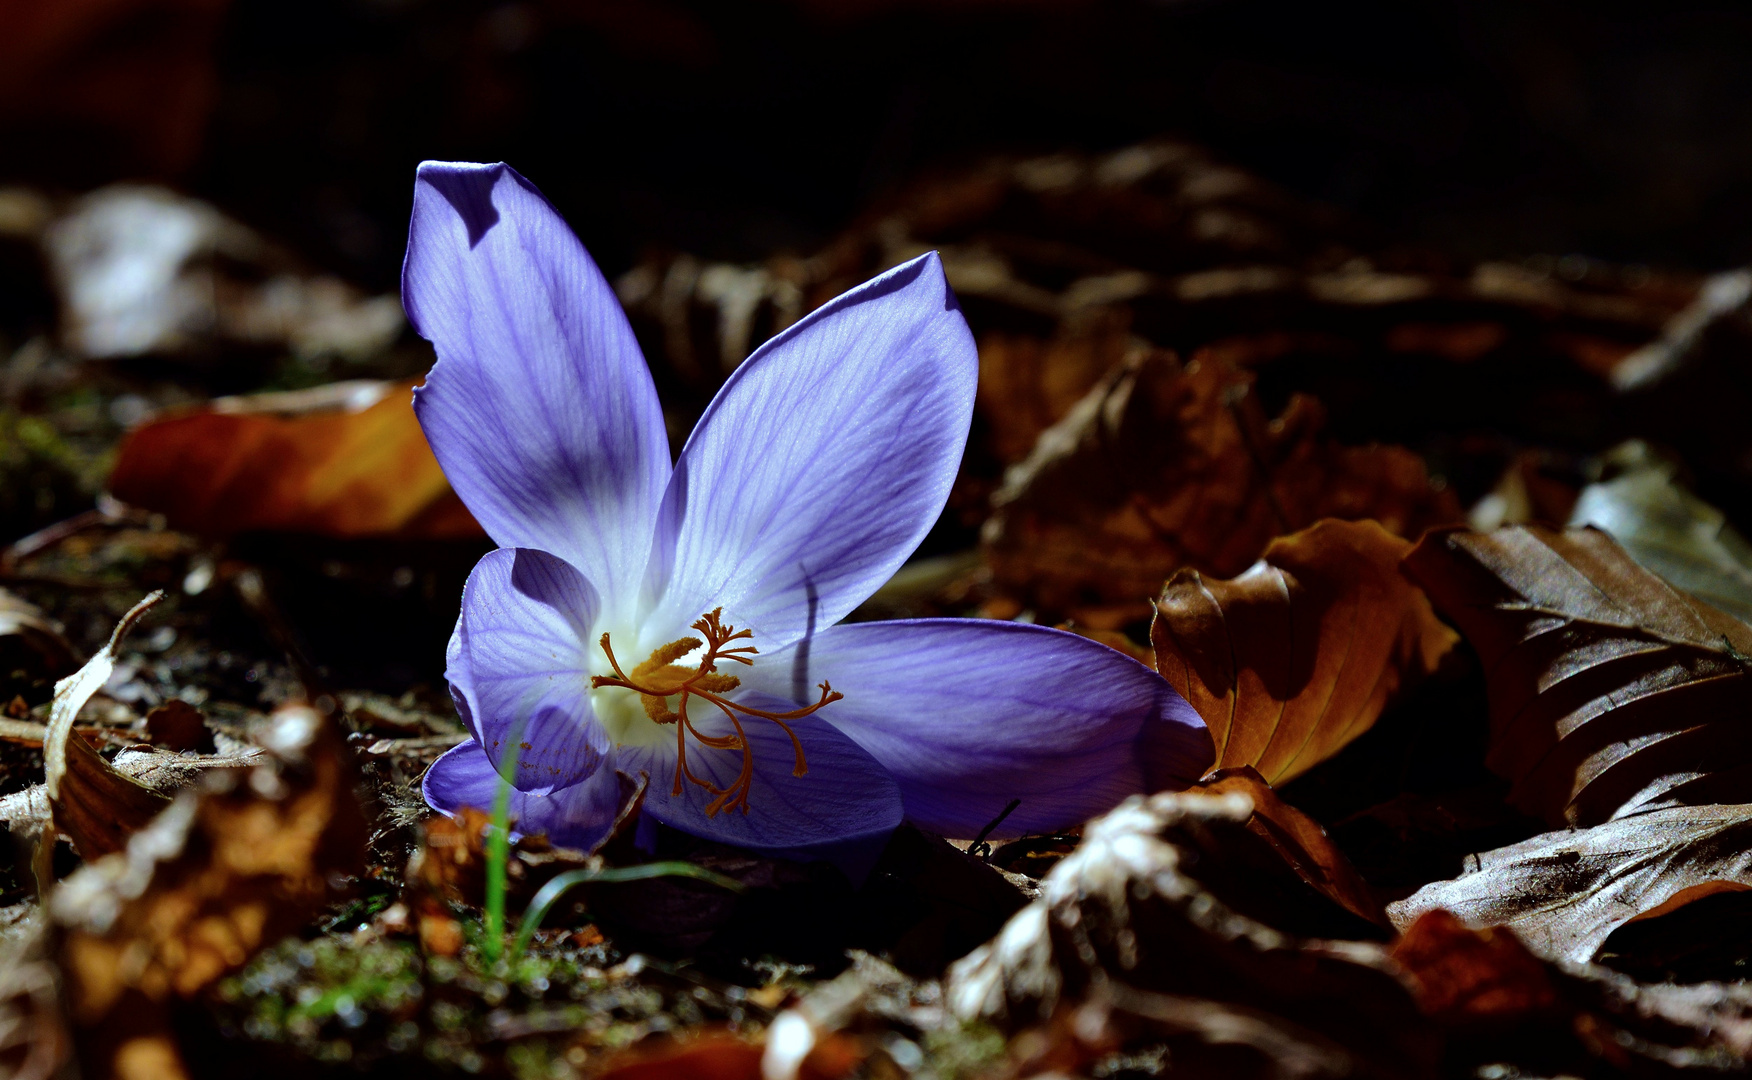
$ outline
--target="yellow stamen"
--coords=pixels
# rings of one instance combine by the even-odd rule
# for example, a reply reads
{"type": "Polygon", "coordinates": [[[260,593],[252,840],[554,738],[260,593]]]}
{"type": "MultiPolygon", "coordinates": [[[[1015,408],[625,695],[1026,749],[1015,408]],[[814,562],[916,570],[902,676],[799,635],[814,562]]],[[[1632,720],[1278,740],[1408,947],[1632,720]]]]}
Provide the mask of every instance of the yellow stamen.
{"type": "Polygon", "coordinates": [[[815,704],[783,713],[756,709],[721,696],[741,685],[738,678],[715,670],[721,660],[752,665],[756,647],[750,644],[732,646],[733,642],[752,638],[752,631],[723,624],[719,607],[692,624],[706,639],[684,638],[659,647],[628,676],[613,653],[608,632],[603,634],[599,642],[615,675],[591,677],[591,688],[620,687],[639,693],[646,715],[657,724],[676,724],[677,764],[671,795],[682,795],[685,779],[717,796],[706,808],[707,817],[739,806],[746,815],[749,809],[747,797],[753,780],[751,748],[737,713],[774,722],[790,737],[795,753],[794,776],[801,777],[808,771],[803,746],[787,721],[800,719],[843,697],[826,682],[820,683],[821,697],[815,704]],[[689,734],[703,748],[737,751],[743,759],[737,778],[725,789],[694,775],[686,762],[686,739],[689,734]],[[688,715],[688,702],[693,696],[703,699],[725,713],[735,733],[731,735],[707,736],[697,731],[688,715]],[[704,644],[707,648],[696,668],[681,667],[675,662],[704,644]],[[674,712],[667,703],[670,697],[679,698],[674,712]]]}

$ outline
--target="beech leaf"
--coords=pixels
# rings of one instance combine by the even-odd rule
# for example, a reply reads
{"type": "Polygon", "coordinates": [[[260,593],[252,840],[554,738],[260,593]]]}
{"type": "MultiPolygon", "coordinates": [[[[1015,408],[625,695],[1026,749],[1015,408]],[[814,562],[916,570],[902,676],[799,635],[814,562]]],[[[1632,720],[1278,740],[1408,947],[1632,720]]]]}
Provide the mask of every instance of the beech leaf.
{"type": "Polygon", "coordinates": [[[6,590],[0,588],[0,659],[8,663],[0,672],[9,672],[20,669],[57,678],[77,668],[78,664],[73,648],[60,631],[44,614],[41,609],[6,590]]]}
{"type": "MultiPolygon", "coordinates": [[[[1365,881],[1318,823],[1298,809],[1284,802],[1252,767],[1219,770],[1194,790],[1207,795],[1244,794],[1253,805],[1253,813],[1246,823],[1247,830],[1263,842],[1270,853],[1267,871],[1280,878],[1291,875],[1325,900],[1376,927],[1388,926],[1384,911],[1365,881]]],[[[1264,919],[1275,926],[1291,928],[1306,918],[1310,898],[1280,888],[1276,890],[1300,910],[1264,919]]],[[[1346,936],[1368,936],[1368,927],[1346,928],[1346,936]]],[[[1231,852],[1239,858],[1244,850],[1238,846],[1231,852]]]]}
{"type": "Polygon", "coordinates": [[[1184,565],[1218,576],[1237,575],[1259,557],[1272,538],[1310,526],[1322,518],[1375,519],[1396,535],[1417,536],[1425,527],[1461,518],[1453,494],[1432,484],[1421,458],[1402,447],[1343,447],[1322,436],[1325,411],[1313,398],[1294,394],[1280,417],[1269,418],[1253,389],[1254,375],[1212,356],[1197,357],[1183,367],[1169,353],[1144,351],[1126,358],[1038,440],[1029,458],[1009,471],[983,535],[997,588],[1042,611],[1070,615],[1084,625],[1108,629],[1150,614],[1147,602],[1167,576],[1184,565]]]}
{"type": "Polygon", "coordinates": [[[411,384],[358,381],[294,392],[217,400],[198,410],[152,420],[130,432],[121,445],[108,488],[119,500],[163,514],[175,528],[217,538],[255,530],[313,533],[338,537],[473,538],[481,531],[450,488],[426,442],[411,407],[411,384]]]}
{"type": "Polygon", "coordinates": [[[1204,717],[1218,749],[1217,767],[1253,766],[1271,784],[1290,779],[1328,758],[1371,726],[1398,690],[1433,671],[1459,638],[1436,617],[1424,595],[1398,572],[1398,563],[1411,546],[1375,523],[1326,520],[1293,535],[1273,540],[1258,563],[1232,581],[1210,580],[1191,568],[1178,571],[1163,588],[1151,634],[1159,671],[1204,717]]]}
{"type": "Polygon", "coordinates": [[[1472,927],[1504,926],[1514,931],[1534,952],[1550,959],[1589,963],[1613,930],[1632,920],[1662,914],[1712,893],[1752,888],[1752,804],[1667,808],[1617,819],[1588,829],[1550,833],[1476,856],[1461,878],[1429,884],[1407,899],[1388,906],[1391,917],[1402,929],[1430,911],[1446,908],[1472,927]]]}
{"type": "Polygon", "coordinates": [[[1618,475],[1583,489],[1568,523],[1577,526],[1592,525],[1612,535],[1632,558],[1673,585],[1743,621],[1752,621],[1752,546],[1727,520],[1723,513],[1677,484],[1677,465],[1656,455],[1647,445],[1635,440],[1612,449],[1606,459],[1621,470],[1618,475]]]}
{"type": "Polygon", "coordinates": [[[367,823],[354,791],[357,777],[339,731],[308,705],[287,705],[276,712],[261,739],[265,752],[252,768],[209,771],[199,786],[186,789],[123,850],[91,861],[48,894],[46,909],[59,928],[58,959],[84,1076],[187,1075],[171,1025],[172,1003],[189,1000],[249,959],[258,949],[303,925],[337,894],[340,881],[363,872],[367,823]],[[144,1058],[150,1059],[150,1071],[129,1072],[144,1058]]]}
{"type": "Polygon", "coordinates": [[[1110,1005],[1134,1014],[1170,1044],[1178,1068],[1205,1075],[1190,1063],[1214,1046],[1227,1055],[1210,1075],[1427,1076],[1435,1070],[1436,1039],[1383,947],[1368,942],[1305,940],[1265,924],[1239,906],[1247,902],[1246,879],[1227,874],[1251,838],[1252,799],[1237,792],[1214,794],[1192,790],[1130,799],[1086,827],[1081,845],[1047,874],[1039,897],[1011,918],[999,935],[952,966],[944,982],[943,1002],[952,1015],[1014,1031],[1049,1019],[1079,1004],[1110,1005]],[[1285,1044],[1298,1044],[1321,1061],[1320,1067],[1289,1068],[1285,1044]]]}
{"type": "Polygon", "coordinates": [[[72,737],[73,725],[81,709],[108,680],[115,669],[118,644],[140,617],[165,597],[161,590],[142,599],[118,622],[107,644],[77,672],[57,683],[44,743],[45,785],[54,830],[46,831],[39,849],[38,878],[46,877],[49,864],[46,853],[52,848],[56,831],[66,835],[86,860],[122,850],[130,836],[148,823],[169,804],[169,798],[112,767],[82,739],[72,737]]]}
{"type": "Polygon", "coordinates": [[[1444,529],[1428,534],[1407,557],[1403,567],[1476,649],[1486,671],[1491,733],[1486,765],[1512,782],[1509,802],[1555,826],[1586,826],[1657,806],[1738,801],[1752,772],[1752,733],[1743,721],[1752,707],[1752,628],[1675,588],[1631,559],[1609,536],[1597,530],[1513,526],[1486,533],[1444,529]]]}

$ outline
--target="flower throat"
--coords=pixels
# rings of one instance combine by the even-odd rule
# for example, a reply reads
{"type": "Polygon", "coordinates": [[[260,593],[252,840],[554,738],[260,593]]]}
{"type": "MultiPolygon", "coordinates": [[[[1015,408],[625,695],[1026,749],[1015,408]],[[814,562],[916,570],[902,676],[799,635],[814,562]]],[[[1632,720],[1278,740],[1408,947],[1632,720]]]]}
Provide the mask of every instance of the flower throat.
{"type": "Polygon", "coordinates": [[[756,709],[721,696],[741,685],[737,677],[717,671],[719,662],[729,661],[752,666],[757,649],[752,644],[732,645],[752,638],[752,631],[723,624],[719,607],[692,624],[706,639],[684,638],[659,647],[628,676],[617,662],[606,631],[599,642],[615,675],[591,677],[591,688],[621,687],[638,693],[646,715],[657,724],[676,724],[677,764],[671,796],[679,796],[686,780],[717,796],[706,808],[707,817],[739,806],[746,815],[753,777],[751,748],[738,714],[775,722],[791,740],[795,754],[794,776],[801,777],[808,771],[803,747],[788,722],[810,715],[826,705],[844,698],[826,682],[819,684],[822,698],[813,705],[782,713],[756,709]],[[739,776],[725,789],[694,775],[686,761],[686,737],[691,734],[702,747],[740,752],[742,761],[739,776]],[[694,727],[688,712],[690,698],[700,698],[722,711],[732,726],[734,735],[706,736],[694,727]],[[675,662],[703,645],[706,650],[696,668],[681,667],[675,662]],[[670,697],[679,698],[674,712],[667,705],[670,697]]]}

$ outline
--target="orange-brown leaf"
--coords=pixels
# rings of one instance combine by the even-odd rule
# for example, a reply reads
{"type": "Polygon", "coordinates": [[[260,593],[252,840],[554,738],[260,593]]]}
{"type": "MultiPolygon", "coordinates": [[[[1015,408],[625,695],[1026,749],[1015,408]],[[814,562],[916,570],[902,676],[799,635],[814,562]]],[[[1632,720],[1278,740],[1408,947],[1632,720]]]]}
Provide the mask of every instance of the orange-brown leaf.
{"type": "Polygon", "coordinates": [[[1752,772],[1752,737],[1744,720],[1752,706],[1752,628],[1684,593],[1635,563],[1608,535],[1594,529],[1511,527],[1487,533],[1448,529],[1430,534],[1405,559],[1405,569],[1477,650],[1487,674],[1492,733],[1487,765],[1513,782],[1510,802],[1556,826],[1586,826],[1657,806],[1743,801],[1752,772]]]}
{"type": "Polygon", "coordinates": [[[411,384],[355,383],[290,394],[219,400],[200,410],[150,421],[130,433],[121,446],[108,487],[122,501],[165,514],[173,527],[220,537],[257,530],[315,533],[339,537],[404,536],[438,538],[479,536],[481,531],[452,492],[421,431],[410,404],[411,384]]]}
{"type": "Polygon", "coordinates": [[[1341,447],[1320,436],[1325,411],[1314,399],[1296,394],[1278,418],[1269,419],[1252,390],[1254,375],[1212,357],[1196,358],[1183,368],[1166,352],[1145,352],[1130,357],[1102,380],[1058,424],[1042,435],[1030,458],[1010,471],[987,529],[987,552],[998,588],[1049,614],[1073,616],[1080,624],[1110,628],[1150,614],[1147,602],[1168,575],[1183,565],[1223,577],[1239,573],[1257,558],[1270,540],[1327,518],[1380,521],[1393,534],[1414,538],[1427,526],[1459,519],[1459,507],[1451,493],[1432,484],[1420,457],[1400,447],[1341,447]]]}
{"type": "Polygon", "coordinates": [[[1218,767],[1254,766],[1269,783],[1282,782],[1323,761],[1370,727],[1398,689],[1431,672],[1459,638],[1436,618],[1428,600],[1396,568],[1410,546],[1375,523],[1328,520],[1269,544],[1260,562],[1232,581],[1210,580],[1190,568],[1180,571],[1163,588],[1152,630],[1159,671],[1204,717],[1218,749],[1218,767]]]}
{"type": "Polygon", "coordinates": [[[1284,802],[1255,769],[1245,766],[1219,770],[1194,790],[1214,795],[1241,793],[1253,802],[1254,811],[1246,826],[1249,831],[1264,841],[1289,873],[1333,903],[1364,920],[1383,927],[1388,925],[1384,910],[1364,880],[1319,824],[1296,808],[1284,802]]]}
{"type": "Polygon", "coordinates": [[[1500,929],[1471,929],[1450,912],[1434,909],[1417,918],[1393,946],[1391,954],[1409,976],[1422,1011],[1449,1026],[1469,1026],[1504,1023],[1555,1010],[1561,1003],[1542,962],[1532,955],[1514,934],[1500,929]]]}

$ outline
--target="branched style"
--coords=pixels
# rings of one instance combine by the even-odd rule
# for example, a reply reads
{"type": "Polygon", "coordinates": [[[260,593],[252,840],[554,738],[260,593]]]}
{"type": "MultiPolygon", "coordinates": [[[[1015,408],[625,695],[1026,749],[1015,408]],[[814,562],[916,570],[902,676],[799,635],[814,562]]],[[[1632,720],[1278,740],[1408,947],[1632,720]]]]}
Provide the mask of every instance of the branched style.
{"type": "Polygon", "coordinates": [[[821,698],[813,705],[782,713],[758,709],[722,696],[741,685],[738,677],[717,672],[720,660],[753,666],[754,645],[730,646],[734,641],[751,639],[752,631],[723,624],[719,607],[692,624],[706,639],[684,638],[659,647],[628,676],[614,655],[608,631],[601,634],[600,645],[616,675],[591,677],[591,688],[620,687],[639,693],[647,716],[658,724],[676,724],[676,767],[672,795],[682,795],[684,778],[717,796],[705,811],[710,818],[727,809],[749,810],[748,793],[753,780],[753,752],[737,714],[768,720],[778,725],[790,739],[795,753],[794,777],[802,777],[808,772],[804,748],[788,722],[805,717],[843,697],[825,681],[820,684],[821,698]],[[686,763],[686,736],[691,734],[702,747],[739,752],[743,763],[736,779],[725,789],[694,775],[686,763]],[[696,696],[719,708],[733,726],[734,734],[715,738],[695,730],[688,716],[688,701],[696,696]],[[703,646],[706,650],[696,668],[679,667],[675,662],[703,646]],[[674,711],[669,710],[668,698],[678,698],[674,711]]]}

